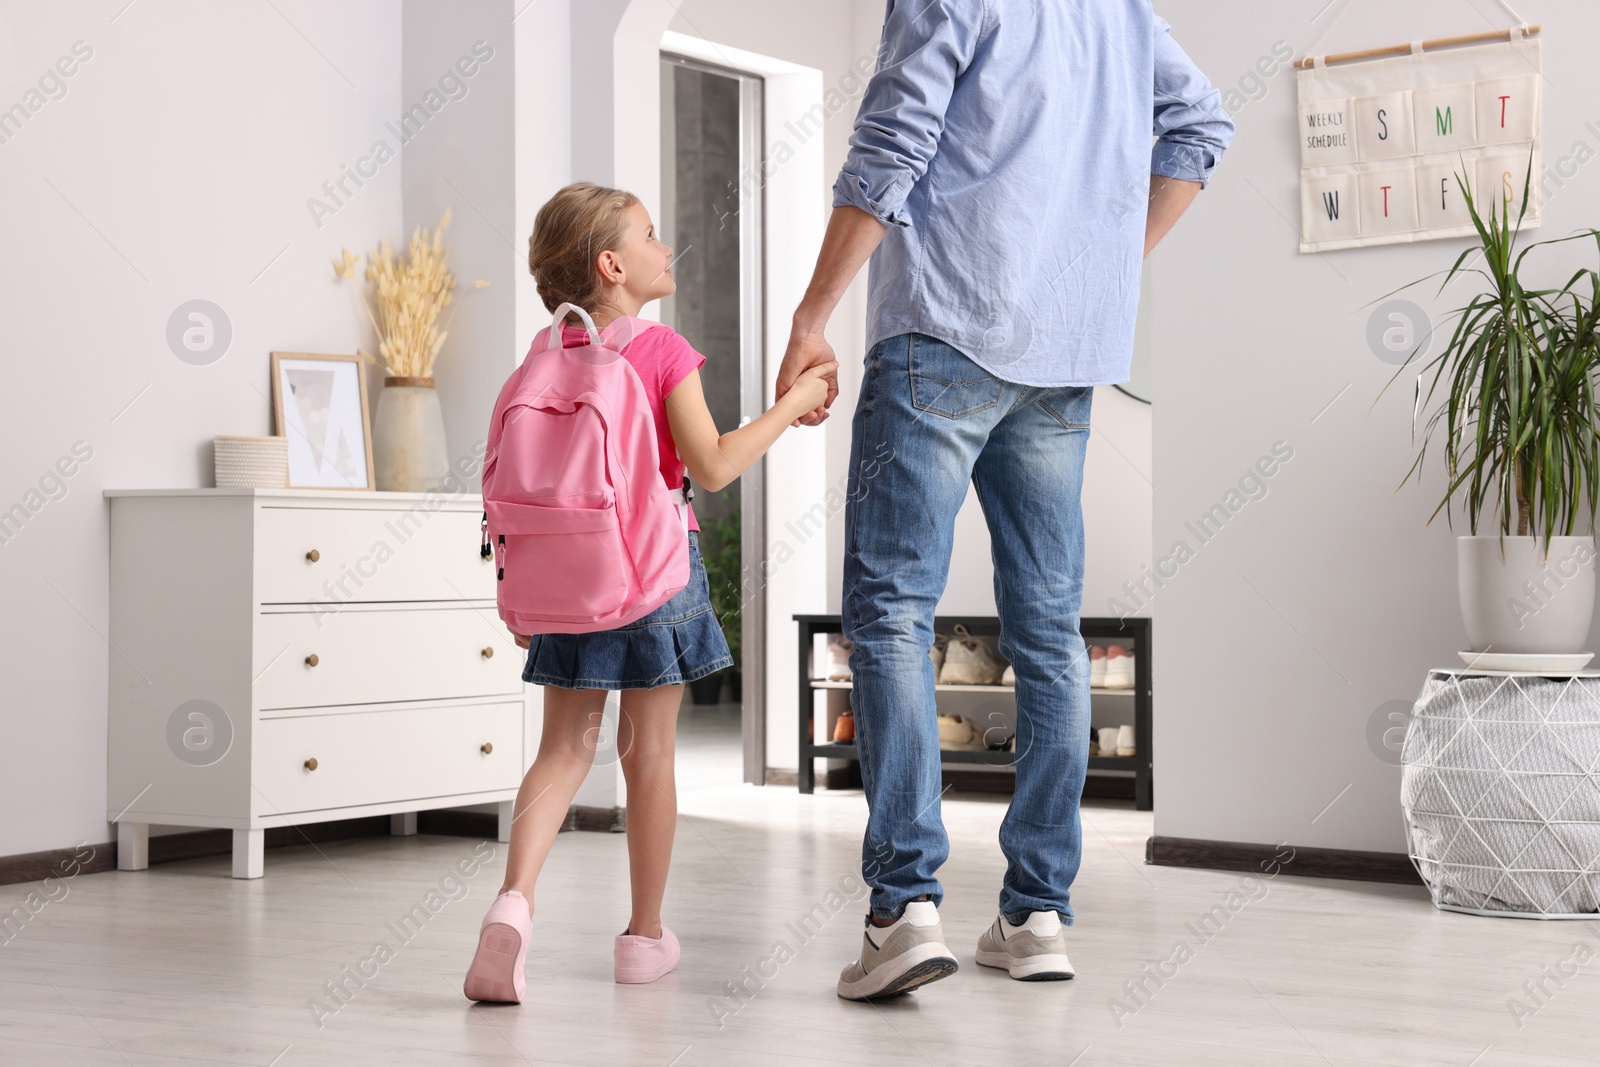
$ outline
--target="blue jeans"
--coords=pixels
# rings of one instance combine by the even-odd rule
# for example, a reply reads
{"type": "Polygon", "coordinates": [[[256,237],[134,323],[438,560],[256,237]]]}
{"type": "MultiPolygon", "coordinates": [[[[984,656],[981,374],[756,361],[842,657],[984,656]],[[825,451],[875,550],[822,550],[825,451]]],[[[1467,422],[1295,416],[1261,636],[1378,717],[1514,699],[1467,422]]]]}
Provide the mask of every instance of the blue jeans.
{"type": "Polygon", "coordinates": [[[955,517],[973,483],[991,534],[995,597],[1003,632],[999,650],[1014,665],[1017,718],[1015,794],[998,836],[1008,864],[998,902],[1007,916],[1051,909],[1072,922],[1069,891],[1082,858],[1079,803],[1087,767],[1090,721],[1089,665],[1079,623],[1085,557],[1080,496],[1093,387],[1033,387],[1000,380],[949,345],[923,334],[887,338],[870,350],[853,422],[841,626],[855,646],[850,658],[859,757],[869,812],[862,858],[874,916],[897,919],[908,902],[925,894],[938,904],[944,895],[936,874],[950,850],[940,811],[941,766],[931,649],[935,611],[948,579],[955,517]]]}

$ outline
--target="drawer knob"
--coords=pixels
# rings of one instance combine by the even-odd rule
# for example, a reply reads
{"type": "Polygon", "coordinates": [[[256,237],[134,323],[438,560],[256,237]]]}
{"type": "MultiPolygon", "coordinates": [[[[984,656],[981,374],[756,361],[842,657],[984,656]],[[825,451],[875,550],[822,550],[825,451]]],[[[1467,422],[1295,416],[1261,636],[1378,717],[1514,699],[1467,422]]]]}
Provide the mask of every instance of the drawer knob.
{"type": "Polygon", "coordinates": [[[305,656],[305,664],[309,667],[316,667],[320,661],[318,656],[314,653],[305,656]]]}
{"type": "Polygon", "coordinates": [[[481,654],[483,658],[487,659],[492,658],[494,651],[492,647],[485,646],[482,650],[481,654]]]}
{"type": "Polygon", "coordinates": [[[320,560],[320,552],[316,549],[312,549],[305,554],[306,561],[314,563],[320,560]]]}
{"type": "Polygon", "coordinates": [[[304,765],[305,769],[309,771],[315,771],[318,766],[317,758],[313,757],[305,760],[304,765]]]}
{"type": "Polygon", "coordinates": [[[480,749],[481,752],[486,755],[491,754],[493,750],[493,745],[489,742],[485,742],[480,749]]]}

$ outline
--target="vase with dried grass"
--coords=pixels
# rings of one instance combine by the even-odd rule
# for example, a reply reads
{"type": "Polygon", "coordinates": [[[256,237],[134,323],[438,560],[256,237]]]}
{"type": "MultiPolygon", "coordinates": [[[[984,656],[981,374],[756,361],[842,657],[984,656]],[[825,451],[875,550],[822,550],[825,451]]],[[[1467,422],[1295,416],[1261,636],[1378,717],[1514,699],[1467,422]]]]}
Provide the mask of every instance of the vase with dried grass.
{"type": "MultiPolygon", "coordinates": [[[[372,428],[375,482],[378,490],[419,492],[442,491],[447,483],[449,463],[442,413],[433,378],[434,362],[448,334],[439,314],[453,304],[454,276],[445,268],[442,235],[451,218],[447,210],[436,229],[415,228],[404,256],[395,256],[387,240],[367,256],[366,280],[370,283],[371,298],[360,292],[360,301],[378,338],[378,352],[385,366],[384,388],[379,396],[372,428]]],[[[345,248],[334,265],[338,277],[354,282],[358,258],[345,248]]],[[[357,349],[366,361],[379,362],[370,352],[357,349]]],[[[481,289],[489,283],[480,279],[474,286],[481,289]]]]}

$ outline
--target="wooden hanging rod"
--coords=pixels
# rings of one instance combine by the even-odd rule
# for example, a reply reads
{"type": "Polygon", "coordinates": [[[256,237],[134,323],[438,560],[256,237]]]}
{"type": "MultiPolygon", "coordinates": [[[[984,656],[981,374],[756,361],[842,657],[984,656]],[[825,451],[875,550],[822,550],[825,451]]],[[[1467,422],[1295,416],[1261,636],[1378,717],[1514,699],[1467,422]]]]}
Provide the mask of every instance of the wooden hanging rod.
{"type": "MultiPolygon", "coordinates": [[[[1474,34],[1433,39],[1422,41],[1423,51],[1497,41],[1508,41],[1512,39],[1512,30],[1507,29],[1474,34]]],[[[1328,55],[1324,61],[1329,65],[1362,61],[1408,54],[1413,50],[1411,44],[1407,43],[1388,47],[1328,55]]],[[[1307,56],[1294,62],[1294,68],[1305,69],[1315,66],[1315,56],[1307,56]]],[[[1523,30],[1524,38],[1541,33],[1542,25],[1532,25],[1523,30]]]]}

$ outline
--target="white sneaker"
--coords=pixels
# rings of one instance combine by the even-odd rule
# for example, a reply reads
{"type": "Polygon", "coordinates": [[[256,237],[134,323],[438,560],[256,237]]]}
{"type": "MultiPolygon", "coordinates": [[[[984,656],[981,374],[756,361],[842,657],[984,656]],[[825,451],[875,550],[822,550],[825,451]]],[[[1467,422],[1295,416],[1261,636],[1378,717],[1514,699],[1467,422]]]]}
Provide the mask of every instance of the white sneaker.
{"type": "Polygon", "coordinates": [[[938,674],[940,684],[971,685],[996,685],[1004,673],[1004,664],[984,642],[970,635],[965,626],[959,624],[955,627],[956,637],[949,642],[944,663],[938,674]]]}
{"type": "Polygon", "coordinates": [[[982,732],[972,720],[960,715],[940,714],[938,720],[941,748],[955,750],[982,750],[987,748],[982,732]]]}
{"type": "Polygon", "coordinates": [[[1125,689],[1134,687],[1134,656],[1122,645],[1112,645],[1107,649],[1105,661],[1105,677],[1103,687],[1113,689],[1125,689]]]}
{"type": "Polygon", "coordinates": [[[1134,727],[1130,725],[1122,725],[1118,729],[1116,755],[1120,757],[1130,757],[1136,755],[1136,744],[1134,727]]]}
{"type": "Polygon", "coordinates": [[[1106,661],[1106,654],[1103,647],[1096,645],[1090,645],[1088,651],[1090,662],[1090,683],[1092,688],[1101,688],[1105,687],[1106,661]]]}
{"type": "Polygon", "coordinates": [[[930,901],[911,901],[898,921],[886,927],[876,927],[868,918],[859,960],[847,965],[841,973],[837,989],[838,997],[854,1000],[866,1000],[898,994],[955,973],[959,964],[942,939],[942,929],[936,906],[930,901]]]}
{"type": "Polygon", "coordinates": [[[1032,911],[1021,926],[1012,926],[1002,914],[980,938],[975,961],[982,966],[1006,969],[1012,978],[1027,981],[1060,980],[1074,978],[1075,972],[1067,955],[1065,928],[1055,911],[1032,911]]]}
{"type": "Polygon", "coordinates": [[[933,664],[935,679],[937,680],[945,660],[947,649],[950,639],[946,634],[935,634],[934,641],[929,653],[929,658],[933,664]]]}
{"type": "Polygon", "coordinates": [[[825,677],[827,681],[842,682],[852,681],[852,676],[849,664],[850,653],[853,649],[853,642],[841,635],[830,636],[827,651],[827,669],[825,677]]]}
{"type": "Polygon", "coordinates": [[[1013,666],[1008,663],[1002,676],[1000,684],[1008,686],[1015,686],[1016,680],[1013,666]]]}

